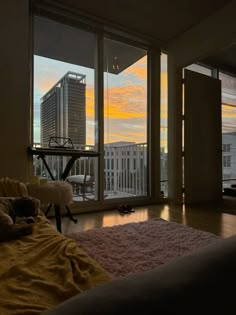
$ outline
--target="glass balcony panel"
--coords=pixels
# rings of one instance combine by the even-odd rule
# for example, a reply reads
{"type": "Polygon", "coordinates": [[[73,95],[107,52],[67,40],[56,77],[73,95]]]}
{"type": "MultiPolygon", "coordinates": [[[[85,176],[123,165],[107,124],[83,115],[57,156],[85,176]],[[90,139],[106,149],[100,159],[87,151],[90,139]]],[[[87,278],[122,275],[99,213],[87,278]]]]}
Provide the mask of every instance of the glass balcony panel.
{"type": "Polygon", "coordinates": [[[219,77],[222,83],[222,168],[223,188],[229,187],[233,184],[236,184],[236,78],[227,74],[220,72],[219,77]]]}
{"type": "Polygon", "coordinates": [[[167,73],[167,55],[162,53],[161,58],[161,89],[160,120],[160,144],[161,146],[160,150],[161,154],[160,159],[160,172],[161,176],[160,183],[161,191],[163,196],[166,197],[168,196],[168,125],[167,121],[168,117],[168,110],[167,103],[168,105],[167,73]]]}
{"type": "Polygon", "coordinates": [[[104,152],[105,166],[104,172],[105,180],[105,189],[104,194],[105,198],[118,198],[142,196],[147,196],[147,127],[147,53],[145,50],[131,46],[115,41],[109,39],[105,39],[104,54],[104,152]]]}

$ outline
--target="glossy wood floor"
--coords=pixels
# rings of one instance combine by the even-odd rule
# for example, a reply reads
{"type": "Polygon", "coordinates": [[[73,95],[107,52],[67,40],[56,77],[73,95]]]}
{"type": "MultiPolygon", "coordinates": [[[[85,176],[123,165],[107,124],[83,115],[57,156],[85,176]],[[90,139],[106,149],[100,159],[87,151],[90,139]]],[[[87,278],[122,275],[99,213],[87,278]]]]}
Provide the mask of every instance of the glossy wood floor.
{"type": "MultiPolygon", "coordinates": [[[[185,224],[194,228],[210,232],[225,238],[236,234],[236,198],[234,201],[228,204],[224,202],[221,202],[217,204],[206,204],[193,206],[181,205],[172,205],[164,204],[141,207],[134,208],[135,212],[127,214],[121,214],[116,210],[103,211],[73,215],[79,220],[76,224],[67,217],[62,217],[62,232],[65,234],[78,231],[82,231],[94,228],[117,225],[126,223],[143,221],[154,218],[161,218],[170,221],[185,224]],[[235,214],[229,214],[229,212],[233,213],[235,210],[235,214]]],[[[55,226],[55,220],[53,217],[50,222],[55,226]]]]}

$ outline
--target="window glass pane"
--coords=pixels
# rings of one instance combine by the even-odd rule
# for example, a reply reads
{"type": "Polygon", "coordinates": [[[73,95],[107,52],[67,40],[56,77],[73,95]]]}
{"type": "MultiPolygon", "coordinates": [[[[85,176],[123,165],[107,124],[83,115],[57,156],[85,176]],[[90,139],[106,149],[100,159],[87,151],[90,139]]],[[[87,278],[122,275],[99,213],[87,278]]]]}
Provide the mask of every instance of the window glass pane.
{"type": "Polygon", "coordinates": [[[167,166],[168,158],[167,136],[168,128],[167,122],[168,114],[168,110],[167,106],[168,102],[167,85],[167,55],[162,53],[161,58],[161,102],[160,107],[161,113],[160,111],[161,127],[160,134],[161,154],[160,158],[161,162],[161,166],[160,170],[161,176],[161,190],[166,198],[167,195],[168,197],[168,164],[167,166]]]}
{"type": "MultiPolygon", "coordinates": [[[[112,196],[117,198],[121,198],[133,196],[147,196],[147,51],[115,41],[109,39],[105,39],[104,56],[104,65],[105,69],[104,74],[104,132],[105,152],[113,152],[114,165],[114,169],[105,169],[105,196],[108,198],[112,196]]],[[[111,159],[111,154],[105,154],[105,159],[111,159]]]]}
{"type": "Polygon", "coordinates": [[[230,187],[231,185],[236,183],[236,78],[221,72],[219,74],[219,79],[221,80],[222,88],[222,159],[223,181],[223,187],[230,187]]]}
{"type": "MultiPolygon", "coordinates": [[[[82,149],[95,149],[96,145],[95,140],[95,100],[94,85],[96,38],[94,34],[40,17],[34,17],[34,76],[33,99],[33,116],[34,124],[33,135],[34,143],[43,146],[48,146],[50,137],[57,137],[70,138],[75,148],[82,149]]],[[[95,198],[94,185],[96,158],[81,158],[75,162],[69,175],[78,175],[77,181],[75,180],[73,184],[75,199],[82,200],[86,197],[95,198]],[[85,180],[85,176],[91,180],[92,184],[82,183],[78,183],[85,180]]],[[[63,156],[52,156],[47,158],[48,164],[55,178],[59,179],[68,161],[68,157],[63,156]]],[[[51,179],[41,160],[34,159],[34,175],[51,179]]]]}
{"type": "Polygon", "coordinates": [[[207,75],[208,76],[212,76],[212,72],[211,68],[210,68],[203,66],[202,66],[198,64],[193,64],[188,66],[187,65],[186,69],[191,70],[195,72],[196,72],[207,75]]]}

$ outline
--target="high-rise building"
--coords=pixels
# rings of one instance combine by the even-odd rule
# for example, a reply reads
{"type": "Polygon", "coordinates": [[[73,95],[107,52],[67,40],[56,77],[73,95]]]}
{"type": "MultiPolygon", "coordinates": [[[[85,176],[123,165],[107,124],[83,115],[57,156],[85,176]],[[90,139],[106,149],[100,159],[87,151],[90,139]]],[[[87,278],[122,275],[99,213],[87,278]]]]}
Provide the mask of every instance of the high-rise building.
{"type": "Polygon", "coordinates": [[[63,137],[70,138],[75,145],[86,145],[86,100],[85,96],[86,88],[85,75],[73,72],[67,72],[41,99],[41,144],[48,144],[50,137],[63,137]]]}

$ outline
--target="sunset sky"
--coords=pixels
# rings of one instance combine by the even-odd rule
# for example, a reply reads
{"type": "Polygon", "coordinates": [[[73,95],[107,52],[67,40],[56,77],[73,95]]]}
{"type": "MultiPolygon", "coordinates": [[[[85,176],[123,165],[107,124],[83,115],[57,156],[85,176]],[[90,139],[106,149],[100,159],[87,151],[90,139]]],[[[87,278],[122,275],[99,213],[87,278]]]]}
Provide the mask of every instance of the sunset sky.
{"type": "MultiPolygon", "coordinates": [[[[119,74],[104,73],[104,141],[107,143],[118,141],[131,141],[137,143],[145,143],[147,140],[147,82],[147,58],[145,56],[119,74]]],[[[86,139],[87,144],[94,144],[94,70],[92,69],[42,57],[34,55],[34,142],[40,142],[40,98],[48,92],[52,86],[62,78],[66,72],[71,71],[86,75],[86,139]]],[[[161,140],[162,146],[166,146],[166,130],[167,108],[167,91],[166,55],[162,55],[162,67],[161,104],[161,130],[162,138],[161,140]]]]}

